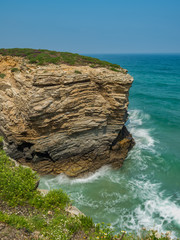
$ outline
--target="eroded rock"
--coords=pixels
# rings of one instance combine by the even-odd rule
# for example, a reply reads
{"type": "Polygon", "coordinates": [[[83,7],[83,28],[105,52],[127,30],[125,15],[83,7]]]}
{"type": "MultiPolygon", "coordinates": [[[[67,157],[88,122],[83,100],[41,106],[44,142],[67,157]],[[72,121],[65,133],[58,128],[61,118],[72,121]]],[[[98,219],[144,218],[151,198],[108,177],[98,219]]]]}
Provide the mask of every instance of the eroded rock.
{"type": "Polygon", "coordinates": [[[129,74],[116,72],[103,68],[98,68],[94,69],[89,66],[80,66],[56,65],[39,66],[32,64],[28,64],[25,59],[16,57],[4,57],[0,56],[0,71],[7,75],[0,81],[0,133],[4,138],[4,148],[9,156],[24,164],[28,165],[41,174],[53,173],[54,174],[64,173],[69,176],[75,176],[82,175],[88,172],[94,171],[105,164],[111,164],[115,167],[121,167],[123,162],[134,143],[132,136],[127,130],[124,125],[127,119],[128,95],[133,79],[129,74]],[[21,70],[17,72],[10,72],[13,67],[15,67],[21,70]],[[76,71],[82,72],[78,75],[76,71]]]}

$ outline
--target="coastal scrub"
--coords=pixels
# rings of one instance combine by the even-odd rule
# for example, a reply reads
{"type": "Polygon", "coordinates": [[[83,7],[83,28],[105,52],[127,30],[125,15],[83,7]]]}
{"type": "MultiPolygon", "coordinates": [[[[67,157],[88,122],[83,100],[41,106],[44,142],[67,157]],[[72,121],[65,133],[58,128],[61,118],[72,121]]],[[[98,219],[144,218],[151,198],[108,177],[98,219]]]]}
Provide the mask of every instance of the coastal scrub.
{"type": "MultiPolygon", "coordinates": [[[[64,64],[78,66],[82,66],[89,65],[94,68],[101,67],[103,67],[109,69],[113,71],[122,72],[128,72],[122,68],[117,64],[113,64],[106,61],[103,61],[96,58],[94,58],[87,56],[83,56],[76,53],[51,51],[44,49],[40,49],[20,48],[16,48],[6,49],[2,48],[1,50],[0,48],[0,54],[4,56],[12,56],[23,57],[27,59],[28,59],[29,63],[40,65],[46,65],[51,63],[54,64],[64,64]]],[[[13,72],[18,70],[14,69],[13,68],[13,72]]]]}
{"type": "MultiPolygon", "coordinates": [[[[66,211],[66,207],[71,203],[69,196],[61,190],[55,190],[49,191],[44,197],[36,188],[37,182],[39,179],[38,175],[29,168],[20,166],[16,166],[14,162],[10,160],[2,148],[2,143],[0,146],[0,222],[2,229],[7,229],[4,232],[0,230],[0,239],[7,235],[11,236],[12,231],[22,238],[34,239],[69,240],[67,239],[78,240],[87,239],[92,240],[96,239],[119,240],[138,240],[142,239],[157,240],[157,239],[164,240],[170,239],[170,231],[163,235],[154,230],[149,231],[145,230],[140,235],[130,234],[123,231],[116,235],[115,234],[111,226],[103,223],[99,224],[95,224],[91,218],[83,215],[75,216],[72,215],[66,211]]],[[[2,138],[0,136],[0,142],[2,142],[2,138]]],[[[14,239],[20,239],[19,237],[14,239]]]]}

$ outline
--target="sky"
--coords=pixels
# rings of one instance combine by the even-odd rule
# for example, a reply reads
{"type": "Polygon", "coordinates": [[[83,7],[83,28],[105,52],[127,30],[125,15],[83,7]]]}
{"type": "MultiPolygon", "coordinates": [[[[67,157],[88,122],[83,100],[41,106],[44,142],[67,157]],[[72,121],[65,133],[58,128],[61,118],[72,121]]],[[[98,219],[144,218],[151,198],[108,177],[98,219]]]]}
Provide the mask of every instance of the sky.
{"type": "Polygon", "coordinates": [[[27,48],[46,49],[60,51],[65,51],[84,54],[88,53],[92,54],[105,53],[180,53],[180,0],[28,0],[0,0],[0,48],[27,48]]]}

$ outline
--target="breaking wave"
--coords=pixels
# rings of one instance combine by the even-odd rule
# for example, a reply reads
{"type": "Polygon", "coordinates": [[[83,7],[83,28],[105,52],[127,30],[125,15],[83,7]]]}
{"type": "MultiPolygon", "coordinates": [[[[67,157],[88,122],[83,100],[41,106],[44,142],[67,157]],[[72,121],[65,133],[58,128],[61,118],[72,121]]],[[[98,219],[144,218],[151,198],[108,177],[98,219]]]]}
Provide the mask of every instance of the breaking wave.
{"type": "Polygon", "coordinates": [[[143,227],[156,229],[161,232],[167,231],[169,230],[173,232],[173,236],[175,236],[175,231],[180,233],[180,207],[176,201],[163,188],[162,184],[154,178],[155,172],[159,164],[163,162],[162,158],[156,147],[158,141],[152,137],[154,129],[148,128],[147,122],[151,122],[151,116],[140,110],[131,110],[129,113],[129,120],[127,124],[127,127],[134,137],[136,144],[129,154],[122,168],[118,170],[112,170],[109,166],[105,166],[86,177],[73,179],[69,178],[63,174],[61,174],[55,177],[43,177],[41,180],[40,187],[49,189],[54,188],[62,188],[68,192],[73,200],[75,205],[82,211],[93,218],[95,222],[110,222],[117,230],[138,231],[143,227]]]}

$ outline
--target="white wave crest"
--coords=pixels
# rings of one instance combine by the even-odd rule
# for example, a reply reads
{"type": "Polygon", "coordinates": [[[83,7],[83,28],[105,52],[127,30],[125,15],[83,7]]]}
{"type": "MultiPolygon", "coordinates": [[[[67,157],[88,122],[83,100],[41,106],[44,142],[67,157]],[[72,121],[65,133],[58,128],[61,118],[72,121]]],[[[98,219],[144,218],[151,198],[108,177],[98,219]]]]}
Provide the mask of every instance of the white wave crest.
{"type": "Polygon", "coordinates": [[[55,185],[59,184],[59,186],[64,185],[71,185],[75,184],[88,183],[93,182],[97,180],[107,174],[111,169],[111,167],[109,166],[103,166],[94,173],[87,174],[86,176],[79,178],[71,178],[62,173],[62,174],[57,175],[57,176],[50,179],[42,178],[41,179],[47,188],[48,189],[50,189],[52,185],[53,188],[54,183],[55,185]]]}
{"type": "Polygon", "coordinates": [[[140,126],[144,123],[143,122],[150,119],[150,115],[145,113],[141,110],[136,109],[134,110],[129,110],[129,120],[132,127],[134,126],[138,127],[136,126],[140,126]]]}
{"type": "MultiPolygon", "coordinates": [[[[130,231],[138,231],[144,227],[149,230],[150,229],[156,229],[160,232],[165,232],[170,229],[168,229],[168,225],[174,222],[175,226],[180,229],[180,206],[174,203],[171,198],[165,197],[165,192],[160,190],[161,184],[159,183],[152,183],[149,181],[144,181],[132,179],[134,180],[129,182],[130,185],[135,186],[131,188],[133,192],[133,198],[134,200],[138,198],[143,202],[137,206],[132,212],[127,209],[121,209],[120,214],[119,222],[114,223],[112,224],[119,225],[122,229],[122,225],[126,229],[130,231]]],[[[175,233],[172,232],[172,237],[175,237],[175,233]]]]}
{"type": "Polygon", "coordinates": [[[131,133],[132,134],[139,149],[145,149],[154,152],[155,139],[151,136],[151,131],[153,131],[153,129],[148,128],[148,129],[143,127],[143,124],[147,122],[150,118],[150,115],[147,114],[140,110],[130,110],[129,113],[129,121],[127,125],[128,128],[131,133]]]}
{"type": "MultiPolygon", "coordinates": [[[[148,229],[152,228],[156,229],[160,232],[164,232],[168,229],[166,229],[166,225],[172,223],[173,221],[175,225],[180,229],[180,206],[179,206],[173,202],[171,198],[166,196],[167,197],[163,196],[165,195],[163,191],[160,191],[160,185],[159,183],[155,184],[150,183],[150,181],[145,182],[145,183],[141,181],[138,181],[134,182],[137,188],[141,198],[145,200],[143,204],[138,206],[135,210],[135,215],[138,221],[139,229],[143,226],[144,226],[148,229]]],[[[174,232],[173,235],[175,235],[174,232]]]]}
{"type": "Polygon", "coordinates": [[[154,147],[155,140],[150,136],[150,133],[151,129],[145,129],[131,128],[130,131],[133,136],[135,139],[136,143],[137,143],[139,148],[147,149],[152,150],[153,150],[152,147],[154,147]]]}
{"type": "Polygon", "coordinates": [[[151,120],[149,115],[140,110],[131,110],[129,113],[129,120],[127,127],[135,139],[136,145],[130,152],[128,156],[128,161],[125,161],[124,167],[121,170],[117,171],[112,170],[109,166],[105,166],[93,173],[81,178],[72,179],[63,174],[58,175],[55,178],[42,180],[49,189],[54,186],[66,186],[71,194],[71,198],[75,200],[75,205],[86,212],[98,222],[99,222],[101,218],[111,219],[111,223],[115,228],[124,229],[131,231],[139,231],[142,227],[146,227],[148,229],[154,228],[161,232],[165,232],[172,224],[176,226],[177,229],[180,229],[180,206],[173,201],[165,192],[161,190],[161,183],[153,182],[153,180],[149,180],[148,175],[145,170],[149,167],[156,167],[155,160],[153,163],[153,158],[157,158],[157,161],[161,161],[158,151],[155,150],[157,141],[153,138],[152,133],[153,129],[148,128],[147,121],[151,120]],[[90,189],[88,193],[87,189],[90,189]]]}

